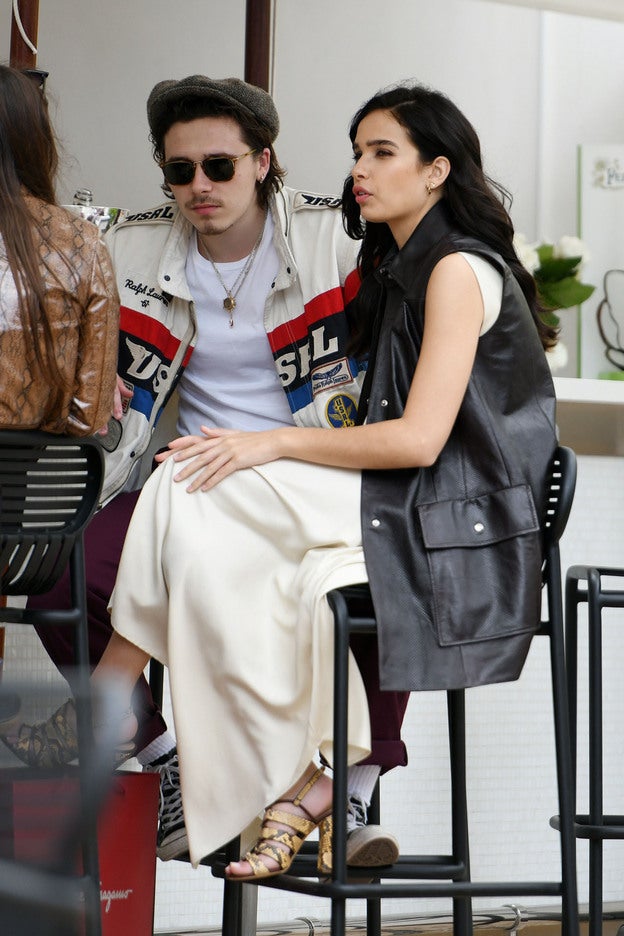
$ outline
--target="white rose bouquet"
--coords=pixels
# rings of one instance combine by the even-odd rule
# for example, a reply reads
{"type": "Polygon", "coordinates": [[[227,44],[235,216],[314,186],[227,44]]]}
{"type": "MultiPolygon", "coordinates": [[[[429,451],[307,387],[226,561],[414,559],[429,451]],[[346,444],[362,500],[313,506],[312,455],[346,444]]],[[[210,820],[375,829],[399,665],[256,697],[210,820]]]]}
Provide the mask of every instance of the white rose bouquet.
{"type": "Polygon", "coordinates": [[[514,239],[514,246],[521,262],[534,277],[539,298],[544,309],[543,318],[550,325],[559,326],[559,318],[556,314],[556,310],[578,306],[588,299],[595,290],[594,286],[581,282],[580,277],[581,270],[590,258],[586,245],[577,237],[565,235],[557,243],[543,242],[529,243],[524,235],[518,233],[514,239]]]}
{"type": "MultiPolygon", "coordinates": [[[[542,308],[542,318],[549,325],[556,327],[561,323],[556,310],[578,306],[591,296],[596,287],[581,282],[580,276],[582,268],[590,258],[586,245],[577,237],[565,235],[556,243],[546,241],[529,243],[524,235],[518,233],[514,238],[514,246],[519,259],[523,265],[534,277],[538,295],[542,308]]],[[[547,359],[553,372],[567,365],[568,357],[567,349],[561,340],[547,353],[547,359]]]]}

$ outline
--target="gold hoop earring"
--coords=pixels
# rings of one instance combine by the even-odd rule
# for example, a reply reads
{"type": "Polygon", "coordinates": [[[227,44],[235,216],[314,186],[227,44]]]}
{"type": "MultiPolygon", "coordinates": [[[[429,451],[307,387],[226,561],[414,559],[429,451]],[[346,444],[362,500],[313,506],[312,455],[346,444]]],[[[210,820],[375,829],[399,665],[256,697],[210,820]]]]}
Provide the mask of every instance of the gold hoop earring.
{"type": "Polygon", "coordinates": [[[428,181],[426,184],[426,192],[427,196],[430,196],[435,186],[430,182],[428,181]]]}

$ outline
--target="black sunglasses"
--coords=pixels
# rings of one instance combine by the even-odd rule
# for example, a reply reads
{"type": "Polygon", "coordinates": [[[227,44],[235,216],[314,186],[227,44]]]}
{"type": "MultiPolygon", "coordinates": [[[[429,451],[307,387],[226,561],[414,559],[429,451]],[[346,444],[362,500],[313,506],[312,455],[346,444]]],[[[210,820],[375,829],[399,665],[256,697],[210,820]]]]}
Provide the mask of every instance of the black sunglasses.
{"type": "Polygon", "coordinates": [[[228,157],[224,156],[210,157],[197,161],[185,159],[175,159],[162,163],[161,167],[166,181],[170,186],[189,185],[194,179],[197,166],[201,166],[203,172],[212,182],[223,182],[230,181],[234,176],[237,161],[256,152],[254,149],[235,157],[228,157]]]}

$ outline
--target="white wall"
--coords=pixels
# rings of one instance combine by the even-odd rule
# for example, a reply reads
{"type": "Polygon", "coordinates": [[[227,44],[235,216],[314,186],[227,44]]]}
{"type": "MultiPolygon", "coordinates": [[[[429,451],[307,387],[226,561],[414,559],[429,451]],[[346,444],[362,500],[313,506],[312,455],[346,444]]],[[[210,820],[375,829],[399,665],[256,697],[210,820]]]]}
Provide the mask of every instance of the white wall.
{"type": "Polygon", "coordinates": [[[339,188],[350,165],[350,145],[347,134],[348,121],[359,105],[379,88],[402,79],[416,79],[445,91],[466,113],[480,133],[487,169],[513,192],[520,226],[533,227],[535,178],[534,173],[538,126],[535,118],[539,89],[539,14],[533,11],[463,0],[437,0],[435,7],[424,14],[422,4],[397,0],[381,3],[356,0],[316,0],[278,0],[275,94],[284,122],[278,145],[296,183],[331,190],[339,188]],[[300,67],[307,54],[317,64],[312,75],[300,67]],[[510,45],[510,35],[518,41],[510,45]]]}
{"type": "MultiPolygon", "coordinates": [[[[543,14],[543,57],[544,79],[541,97],[540,151],[537,169],[539,207],[534,231],[535,236],[558,239],[562,234],[575,232],[577,224],[577,148],[579,144],[623,144],[624,137],[624,24],[556,14],[543,14]]],[[[581,316],[588,325],[584,329],[586,347],[583,352],[583,363],[591,361],[591,368],[582,371],[584,376],[596,376],[602,370],[609,369],[595,323],[595,310],[603,295],[601,275],[589,280],[597,286],[596,292],[582,307],[581,316]]],[[[571,309],[562,312],[563,338],[573,356],[576,352],[576,311],[571,309]]],[[[596,271],[602,271],[614,264],[602,263],[589,241],[596,271]]],[[[613,236],[622,242],[621,232],[613,231],[613,236]]]]}
{"type": "MultiPolygon", "coordinates": [[[[437,0],[433,5],[401,0],[276,0],[274,94],[283,122],[276,148],[293,184],[325,191],[338,191],[349,165],[348,120],[359,104],[382,85],[412,76],[447,92],[466,112],[481,135],[487,170],[513,192],[515,227],[531,238],[546,234],[554,238],[576,231],[576,144],[624,141],[624,25],[474,0],[437,0]]],[[[68,155],[60,193],[66,201],[80,185],[93,189],[97,203],[137,209],[160,201],[160,179],[149,150],[144,102],[155,81],[200,72],[217,77],[244,74],[244,0],[108,0],[92,4],[78,0],[40,0],[39,65],[49,70],[53,112],[68,155]]],[[[546,877],[556,864],[557,837],[546,823],[554,802],[547,667],[542,648],[537,646],[519,684],[476,691],[469,701],[474,737],[470,763],[476,831],[474,873],[546,877]]],[[[406,726],[412,766],[385,781],[384,821],[399,834],[405,847],[420,851],[441,841],[447,824],[440,696],[427,694],[412,699],[406,726]]],[[[613,515],[622,516],[621,459],[581,459],[579,494],[564,546],[564,565],[586,561],[624,564],[624,534],[610,522],[613,515]]],[[[197,872],[176,863],[158,867],[157,931],[219,925],[221,885],[203,868],[197,872]]],[[[260,916],[264,922],[327,915],[324,903],[262,890],[260,916]]],[[[605,866],[605,899],[621,899],[624,875],[621,843],[614,843],[605,866]]],[[[622,811],[621,735],[609,748],[610,810],[622,811]]],[[[36,643],[10,633],[6,656],[11,666],[31,666],[42,654],[36,643]]],[[[0,59],[8,60],[11,1],[0,0],[0,59]]],[[[610,723],[616,733],[624,720],[622,693],[612,693],[610,723]]],[[[621,641],[609,646],[609,672],[618,679],[623,665],[621,641]]],[[[586,843],[579,843],[581,894],[586,899],[586,843]]],[[[398,902],[386,911],[401,912],[398,902]]]]}
{"type": "MultiPolygon", "coordinates": [[[[624,24],[475,0],[441,0],[424,16],[421,4],[405,0],[387,0],[383,5],[371,0],[275,0],[276,32],[273,92],[283,121],[277,149],[293,184],[328,191],[337,190],[349,165],[348,120],[359,104],[378,88],[402,78],[416,78],[447,92],[465,111],[480,133],[487,169],[513,192],[515,226],[531,237],[546,234],[556,237],[576,227],[576,145],[580,142],[620,142],[624,139],[623,72],[624,24]]],[[[159,174],[151,160],[144,103],[155,81],[200,72],[216,76],[243,75],[245,0],[139,0],[86,4],[80,0],[40,0],[38,64],[50,71],[49,86],[53,112],[67,157],[61,188],[62,199],[69,199],[79,185],[93,188],[97,202],[137,209],[160,199],[159,174]]],[[[0,59],[8,60],[11,0],[0,0],[0,59]]]]}
{"type": "MultiPolygon", "coordinates": [[[[531,239],[576,233],[576,145],[581,142],[623,142],[624,23],[553,13],[485,0],[438,0],[430,11],[411,0],[314,0],[276,0],[273,92],[283,121],[276,147],[293,185],[331,192],[339,190],[349,164],[348,121],[360,103],[376,89],[403,78],[416,78],[445,91],[464,109],[481,136],[486,169],[512,192],[514,225],[531,239]]],[[[161,201],[159,174],[151,158],[145,109],[146,96],[157,80],[200,72],[216,76],[243,75],[245,0],[111,0],[89,5],[79,0],[40,0],[38,63],[48,70],[52,111],[66,154],[59,192],[63,201],[70,201],[79,186],[93,189],[96,203],[138,209],[161,201]]],[[[8,61],[11,0],[0,0],[0,57],[8,61]]],[[[574,374],[575,334],[573,311],[561,317],[572,360],[565,374],[574,374]]]]}
{"type": "MultiPolygon", "coordinates": [[[[162,202],[161,175],[151,156],[145,102],[156,81],[199,73],[223,76],[243,76],[245,0],[110,0],[87,3],[82,0],[40,0],[39,19],[38,65],[50,72],[48,83],[53,118],[66,155],[59,193],[62,201],[71,201],[78,186],[92,189],[96,204],[137,209],[162,202]]],[[[11,0],[1,0],[3,12],[0,24],[0,56],[8,61],[11,0]]]]}
{"type": "MultiPolygon", "coordinates": [[[[328,191],[338,190],[349,165],[350,148],[346,130],[351,114],[372,91],[397,79],[415,77],[447,91],[466,111],[482,136],[488,168],[515,194],[519,227],[533,228],[537,126],[535,116],[539,90],[538,58],[540,13],[470,0],[438,0],[434,14],[422,15],[420,5],[406,0],[389,0],[383,6],[369,0],[315,0],[276,0],[275,98],[283,120],[277,150],[293,185],[328,191]],[[509,48],[508,36],[514,36],[518,43],[509,48]],[[510,96],[513,103],[511,117],[507,105],[510,96]],[[302,63],[313,62],[313,71],[302,63]]],[[[40,0],[38,64],[50,71],[49,86],[54,118],[67,155],[60,191],[64,201],[81,185],[93,189],[97,203],[138,209],[160,200],[160,178],[149,151],[145,101],[155,81],[199,72],[216,76],[242,75],[244,66],[244,0],[141,0],[86,4],[80,0],[40,0]]],[[[10,24],[10,0],[2,0],[3,22],[10,24]]],[[[6,51],[0,48],[0,57],[9,55],[9,28],[5,29],[6,51]]]]}

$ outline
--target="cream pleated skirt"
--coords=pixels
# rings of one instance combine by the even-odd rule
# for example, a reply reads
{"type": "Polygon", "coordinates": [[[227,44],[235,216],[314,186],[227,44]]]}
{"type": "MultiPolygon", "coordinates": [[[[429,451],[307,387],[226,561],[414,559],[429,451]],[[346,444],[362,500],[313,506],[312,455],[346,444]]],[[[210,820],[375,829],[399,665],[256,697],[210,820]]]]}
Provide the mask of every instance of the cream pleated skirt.
{"type": "MultiPolygon", "coordinates": [[[[235,473],[209,492],[186,493],[186,482],[173,482],[172,476],[179,467],[170,458],[149,478],[138,501],[126,539],[111,606],[113,628],[167,666],[181,771],[182,799],[193,865],[240,833],[269,805],[288,789],[320,751],[332,763],[333,619],[325,597],[329,589],[366,580],[360,521],[360,473],[285,460],[235,473]]],[[[370,729],[366,696],[355,660],[350,660],[349,763],[362,759],[370,751],[370,729]]]]}

